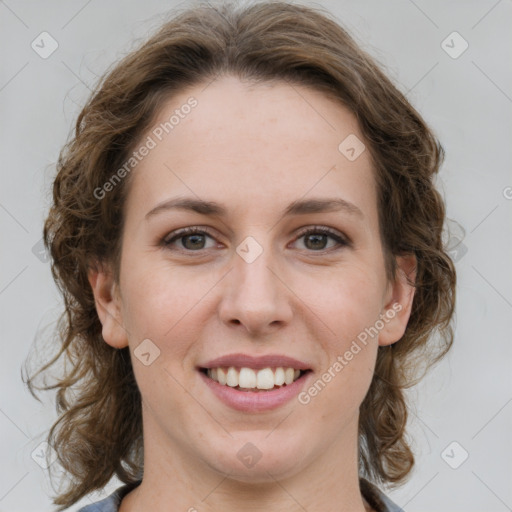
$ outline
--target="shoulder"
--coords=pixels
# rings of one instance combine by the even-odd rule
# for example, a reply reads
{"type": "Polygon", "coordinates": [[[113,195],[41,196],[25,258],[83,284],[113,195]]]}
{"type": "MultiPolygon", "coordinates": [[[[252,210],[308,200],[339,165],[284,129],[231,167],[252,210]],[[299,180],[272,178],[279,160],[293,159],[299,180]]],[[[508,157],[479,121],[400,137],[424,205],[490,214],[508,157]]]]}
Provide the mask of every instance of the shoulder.
{"type": "Polygon", "coordinates": [[[391,500],[379,489],[374,485],[361,477],[360,482],[360,488],[363,496],[376,512],[404,512],[402,508],[401,508],[391,500]]]}
{"type": "Polygon", "coordinates": [[[140,481],[136,481],[138,482],[126,484],[118,488],[107,497],[99,501],[93,503],[84,507],[80,508],[78,512],[118,512],[119,507],[123,497],[140,484],[140,481]]]}

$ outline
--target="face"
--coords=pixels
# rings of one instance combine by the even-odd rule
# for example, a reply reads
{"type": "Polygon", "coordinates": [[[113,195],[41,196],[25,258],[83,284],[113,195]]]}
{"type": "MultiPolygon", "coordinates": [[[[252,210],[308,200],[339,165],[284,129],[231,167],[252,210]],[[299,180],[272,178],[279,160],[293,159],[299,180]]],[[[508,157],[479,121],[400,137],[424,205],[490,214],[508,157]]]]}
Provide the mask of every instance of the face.
{"type": "MultiPolygon", "coordinates": [[[[226,76],[211,83],[189,88],[169,100],[140,144],[156,142],[136,166],[126,204],[119,284],[112,281],[109,272],[97,272],[90,275],[106,342],[118,348],[129,345],[136,379],[143,399],[145,456],[162,466],[171,455],[181,454],[197,470],[212,470],[242,480],[258,481],[291,476],[342,452],[356,456],[358,410],[371,382],[378,347],[398,341],[406,328],[413,292],[401,279],[388,283],[379,233],[376,187],[368,148],[354,160],[352,152],[338,147],[349,135],[365,142],[353,115],[345,107],[309,88],[284,83],[251,85],[226,76]],[[172,128],[162,132],[161,126],[175,114],[172,128]]],[[[413,261],[400,257],[398,264],[409,273],[413,261]]]]}

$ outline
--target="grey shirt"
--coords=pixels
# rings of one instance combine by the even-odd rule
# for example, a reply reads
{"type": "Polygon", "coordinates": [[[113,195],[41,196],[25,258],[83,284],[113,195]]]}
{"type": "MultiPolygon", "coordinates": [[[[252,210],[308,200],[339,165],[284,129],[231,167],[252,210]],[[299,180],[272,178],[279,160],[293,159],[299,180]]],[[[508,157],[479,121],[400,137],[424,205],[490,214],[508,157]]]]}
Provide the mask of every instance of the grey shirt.
{"type": "MultiPolygon", "coordinates": [[[[375,486],[364,479],[360,479],[360,484],[361,492],[365,499],[373,508],[376,512],[405,512],[394,503],[383,493],[375,486]]],[[[134,483],[124,485],[120,487],[107,497],[102,500],[81,508],[78,512],[118,512],[119,507],[123,497],[140,484],[141,480],[134,483]]]]}

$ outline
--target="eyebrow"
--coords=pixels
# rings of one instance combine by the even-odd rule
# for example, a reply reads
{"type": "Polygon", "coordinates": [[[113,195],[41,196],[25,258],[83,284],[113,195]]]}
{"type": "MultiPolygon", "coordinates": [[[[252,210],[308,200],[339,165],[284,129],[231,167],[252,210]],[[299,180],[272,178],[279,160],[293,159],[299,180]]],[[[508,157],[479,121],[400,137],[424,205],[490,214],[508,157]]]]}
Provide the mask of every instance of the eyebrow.
{"type": "MultiPolygon", "coordinates": [[[[329,198],[301,200],[294,201],[287,206],[281,214],[283,217],[295,215],[341,211],[364,219],[364,214],[356,205],[341,198],[329,198]]],[[[177,197],[160,203],[146,214],[145,218],[148,219],[159,213],[174,209],[179,209],[191,211],[205,215],[224,217],[228,214],[225,207],[213,201],[207,201],[196,198],[188,197],[177,197]]]]}

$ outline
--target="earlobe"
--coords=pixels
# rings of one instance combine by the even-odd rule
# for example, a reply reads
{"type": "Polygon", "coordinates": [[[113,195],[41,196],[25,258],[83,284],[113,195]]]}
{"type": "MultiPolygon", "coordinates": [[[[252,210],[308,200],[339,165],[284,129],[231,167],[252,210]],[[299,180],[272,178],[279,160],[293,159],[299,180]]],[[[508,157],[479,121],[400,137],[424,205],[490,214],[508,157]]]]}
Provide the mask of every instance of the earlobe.
{"type": "Polygon", "coordinates": [[[409,255],[396,257],[397,265],[397,273],[395,281],[389,285],[389,290],[384,309],[385,317],[387,321],[384,326],[379,335],[379,346],[385,346],[390,345],[400,340],[405,332],[410,316],[415,292],[415,288],[410,282],[415,283],[416,279],[416,269],[417,261],[415,255],[411,254],[409,255]]]}
{"type": "Polygon", "coordinates": [[[120,298],[118,292],[118,286],[114,279],[111,270],[102,265],[99,265],[95,268],[88,271],[88,279],[92,289],[95,301],[96,309],[99,319],[102,325],[102,335],[106,343],[115,348],[125,348],[128,344],[127,334],[124,327],[122,313],[120,298]]]}

